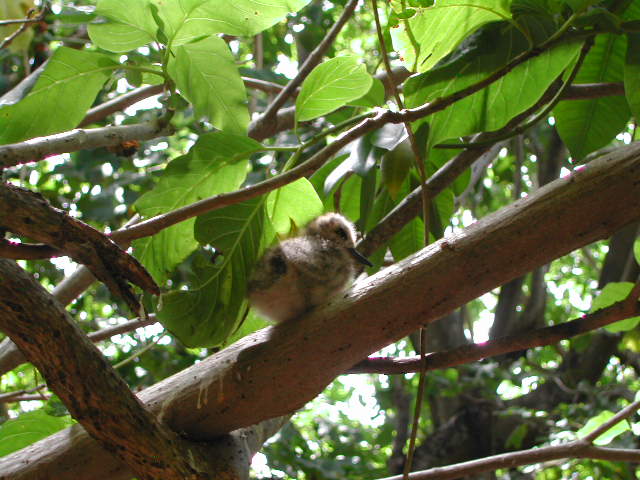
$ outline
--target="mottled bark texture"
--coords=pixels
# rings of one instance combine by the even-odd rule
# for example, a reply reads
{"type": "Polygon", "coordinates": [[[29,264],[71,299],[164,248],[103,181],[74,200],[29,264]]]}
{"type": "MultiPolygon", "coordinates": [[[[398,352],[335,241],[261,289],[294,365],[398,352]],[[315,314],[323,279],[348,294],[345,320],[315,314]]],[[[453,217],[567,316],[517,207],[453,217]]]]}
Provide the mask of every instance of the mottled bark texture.
{"type": "Polygon", "coordinates": [[[126,383],[115,371],[104,357],[70,318],[60,304],[28,274],[12,261],[0,258],[0,329],[12,338],[28,359],[39,369],[50,387],[63,401],[73,416],[104,449],[129,465],[141,479],[207,479],[204,457],[198,446],[187,443],[155,418],[132,393],[126,383]]]}
{"type": "Polygon", "coordinates": [[[52,206],[39,194],[8,184],[2,184],[0,188],[0,226],[14,233],[40,241],[56,248],[80,263],[86,265],[99,280],[105,283],[112,293],[125,300],[134,313],[139,313],[139,302],[128,281],[152,293],[159,294],[159,289],[154,280],[137,260],[128,254],[105,235],[88,225],[71,217],[67,213],[52,206]]]}

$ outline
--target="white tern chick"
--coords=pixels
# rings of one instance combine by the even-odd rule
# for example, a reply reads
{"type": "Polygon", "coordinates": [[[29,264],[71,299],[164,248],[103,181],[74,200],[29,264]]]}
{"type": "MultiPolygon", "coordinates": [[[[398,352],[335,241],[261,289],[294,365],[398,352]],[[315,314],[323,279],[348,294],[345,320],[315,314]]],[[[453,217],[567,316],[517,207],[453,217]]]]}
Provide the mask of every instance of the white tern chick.
{"type": "Polygon", "coordinates": [[[310,222],[301,235],[285,240],[268,250],[257,264],[248,284],[248,297],[251,304],[261,313],[275,322],[285,321],[295,318],[314,307],[322,304],[349,287],[356,273],[356,262],[371,266],[370,262],[355,250],[356,235],[354,225],[341,215],[334,213],[327,213],[310,222]]]}

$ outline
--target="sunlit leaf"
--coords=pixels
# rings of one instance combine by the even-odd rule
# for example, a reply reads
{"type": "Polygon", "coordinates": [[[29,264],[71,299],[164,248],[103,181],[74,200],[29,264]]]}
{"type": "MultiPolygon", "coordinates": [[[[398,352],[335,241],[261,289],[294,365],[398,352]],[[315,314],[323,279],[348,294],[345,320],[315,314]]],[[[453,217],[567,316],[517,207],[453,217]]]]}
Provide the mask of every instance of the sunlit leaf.
{"type": "MultiPolygon", "coordinates": [[[[213,195],[237,189],[245,178],[247,170],[247,160],[251,152],[260,147],[259,143],[247,137],[233,135],[222,132],[217,132],[201,136],[188,155],[176,158],[168,165],[156,187],[142,196],[136,203],[137,210],[147,218],[176,209],[213,195]]],[[[197,247],[193,232],[194,219],[189,219],[163,230],[157,234],[134,242],[134,254],[141,261],[160,284],[164,283],[169,273],[197,247]]]]}
{"type": "Polygon", "coordinates": [[[192,102],[198,114],[208,117],[213,125],[221,130],[239,134],[245,134],[249,120],[245,88],[232,55],[223,39],[216,37],[209,37],[198,41],[180,46],[175,49],[175,57],[169,64],[169,72],[183,96],[192,102]]]}
{"type": "Polygon", "coordinates": [[[100,0],[97,4],[95,13],[105,19],[89,24],[88,29],[89,36],[94,44],[106,50],[114,52],[125,52],[154,41],[157,26],[151,13],[149,0],[137,0],[133,1],[123,0],[100,0]]]}
{"type": "Polygon", "coordinates": [[[22,413],[18,418],[9,420],[0,425],[0,457],[21,449],[38,441],[54,433],[75,423],[75,421],[69,416],[54,416],[46,414],[43,409],[22,413]]]}
{"type": "Polygon", "coordinates": [[[373,79],[367,72],[364,64],[359,63],[357,58],[353,56],[344,56],[331,59],[316,67],[303,82],[300,93],[296,101],[296,117],[298,121],[307,121],[321,116],[331,112],[353,100],[360,98],[368,92],[371,87],[373,79]]]}
{"type": "MultiPolygon", "coordinates": [[[[590,312],[594,312],[612,305],[627,298],[633,287],[633,284],[629,282],[610,282],[604,287],[599,295],[593,300],[590,312]]],[[[633,317],[616,322],[605,327],[609,332],[614,333],[631,330],[640,322],[640,317],[633,317]]]]}
{"type": "Polygon", "coordinates": [[[270,27],[285,18],[286,14],[295,12],[307,4],[309,0],[207,0],[185,0],[178,2],[172,1],[152,0],[158,7],[159,16],[163,19],[166,34],[172,45],[177,46],[193,41],[194,39],[219,33],[241,36],[252,36],[270,27]]]}
{"type": "MultiPolygon", "coordinates": [[[[609,444],[615,438],[625,432],[630,430],[631,428],[627,420],[626,419],[617,423],[608,430],[599,436],[593,443],[596,445],[600,446],[609,444]]],[[[577,436],[581,438],[590,433],[614,416],[614,413],[610,411],[604,411],[594,417],[590,418],[584,426],[577,432],[577,436]]]]}
{"type": "Polygon", "coordinates": [[[94,101],[97,94],[118,64],[105,55],[93,52],[60,47],[55,52],[30,93],[19,102],[0,108],[0,143],[11,143],[40,136],[61,132],[75,128],[80,122],[94,101]]]}
{"type": "Polygon", "coordinates": [[[402,21],[399,28],[391,29],[395,49],[399,51],[408,69],[413,70],[415,65],[418,72],[424,72],[429,70],[448,54],[454,50],[465,38],[487,23],[510,19],[509,0],[443,0],[430,7],[418,9],[416,13],[408,21],[412,34],[409,36],[402,21]],[[420,49],[416,59],[415,48],[411,40],[412,35],[420,49]]]}

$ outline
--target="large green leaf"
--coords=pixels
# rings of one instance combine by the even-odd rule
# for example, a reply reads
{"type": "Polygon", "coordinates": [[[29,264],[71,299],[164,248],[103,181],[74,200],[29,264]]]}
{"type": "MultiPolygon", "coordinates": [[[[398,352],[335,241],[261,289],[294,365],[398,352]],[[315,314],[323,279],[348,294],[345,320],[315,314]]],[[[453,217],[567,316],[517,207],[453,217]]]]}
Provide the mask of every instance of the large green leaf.
{"type": "Polygon", "coordinates": [[[175,57],[170,61],[168,71],[183,95],[194,105],[197,113],[208,117],[213,125],[219,129],[238,134],[245,134],[249,120],[246,91],[234,59],[224,40],[218,37],[209,37],[196,42],[177,47],[174,51],[175,57]]]}
{"type": "Polygon", "coordinates": [[[105,55],[96,53],[60,47],[55,52],[30,93],[18,103],[0,108],[0,143],[12,143],[35,137],[61,132],[74,128],[78,125],[94,101],[97,94],[118,64],[105,55]]]}
{"type": "Polygon", "coordinates": [[[373,80],[371,76],[367,73],[365,65],[359,63],[357,57],[351,56],[335,57],[323,63],[315,68],[303,82],[300,93],[296,101],[296,117],[298,121],[307,121],[329,113],[345,105],[350,101],[358,99],[367,93],[371,87],[373,80]]]}
{"type": "MultiPolygon", "coordinates": [[[[188,155],[177,158],[170,162],[158,184],[153,190],[143,195],[136,203],[137,210],[147,218],[176,209],[213,195],[237,189],[244,180],[247,172],[247,160],[250,154],[261,145],[250,138],[219,132],[202,135],[188,155]]],[[[164,283],[169,273],[197,247],[193,232],[194,219],[190,219],[163,230],[152,237],[134,241],[134,253],[150,272],[158,283],[164,283]]]]}
{"type": "Polygon", "coordinates": [[[221,33],[242,36],[252,36],[270,27],[282,19],[289,13],[295,12],[307,4],[309,0],[210,0],[192,0],[172,1],[152,0],[158,7],[158,12],[163,21],[166,35],[173,46],[181,45],[206,35],[221,33]]]}
{"type": "MultiPolygon", "coordinates": [[[[575,160],[579,160],[589,153],[608,144],[625,126],[630,117],[629,107],[624,96],[608,96],[593,99],[564,101],[559,103],[553,111],[556,122],[558,132],[570,151],[575,160]]],[[[627,46],[626,36],[607,34],[598,36],[594,45],[586,57],[582,66],[574,83],[623,82],[625,58],[627,46]]]]}
{"type": "Polygon", "coordinates": [[[403,23],[397,28],[391,29],[392,36],[395,49],[399,51],[408,69],[413,70],[415,65],[418,72],[424,72],[430,69],[451,52],[469,35],[484,25],[491,22],[510,19],[510,0],[443,0],[430,7],[417,9],[416,14],[408,20],[411,32],[419,48],[419,52],[416,59],[415,47],[412,43],[403,23]]]}
{"type": "Polygon", "coordinates": [[[624,72],[624,78],[625,94],[631,110],[637,122],[640,118],[640,33],[628,34],[628,42],[624,72]]]}
{"type": "Polygon", "coordinates": [[[58,431],[71,425],[76,422],[69,416],[55,416],[49,415],[42,409],[23,413],[18,418],[9,420],[0,425],[0,457],[21,449],[58,431]]]}
{"type": "Polygon", "coordinates": [[[106,50],[114,52],[125,52],[146,44],[154,40],[157,29],[150,8],[149,0],[137,0],[133,1],[123,0],[100,0],[96,7],[96,14],[105,18],[100,22],[89,24],[88,33],[93,43],[106,50]]]}
{"type": "Polygon", "coordinates": [[[195,225],[196,238],[201,242],[212,244],[220,255],[214,265],[205,261],[195,262],[191,289],[187,291],[174,291],[162,296],[162,307],[158,314],[160,322],[188,347],[212,347],[220,345],[237,329],[247,311],[246,290],[247,278],[261,251],[273,240],[275,233],[266,214],[264,196],[245,202],[210,212],[198,218],[195,225]]]}
{"type": "MultiPolygon", "coordinates": [[[[416,124],[428,121],[430,126],[429,136],[431,145],[453,138],[481,131],[489,131],[501,128],[512,118],[532,106],[575,58],[580,47],[578,43],[573,42],[560,45],[537,56],[515,68],[499,80],[478,92],[460,100],[449,107],[416,124]]],[[[503,24],[488,28],[479,35],[474,46],[452,62],[408,80],[405,90],[407,107],[416,107],[439,97],[450,95],[485,78],[527,48],[527,43],[522,35],[514,28],[503,24]],[[502,45],[497,50],[494,45],[502,45]]]]}
{"type": "Polygon", "coordinates": [[[198,218],[195,225],[195,237],[200,243],[212,245],[220,256],[215,264],[201,262],[196,265],[191,290],[171,292],[163,297],[159,320],[187,346],[214,346],[223,344],[237,329],[247,312],[246,283],[253,267],[262,251],[274,240],[276,233],[273,222],[283,230],[285,225],[303,225],[321,212],[321,203],[307,179],[301,179],[267,195],[211,212],[198,218]]]}

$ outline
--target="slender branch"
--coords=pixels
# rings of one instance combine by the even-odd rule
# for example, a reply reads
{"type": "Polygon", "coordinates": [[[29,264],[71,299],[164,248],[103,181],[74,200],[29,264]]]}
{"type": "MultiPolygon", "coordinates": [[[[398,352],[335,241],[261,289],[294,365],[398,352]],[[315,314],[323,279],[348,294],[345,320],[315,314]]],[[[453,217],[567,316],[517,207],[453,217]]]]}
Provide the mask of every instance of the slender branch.
{"type": "MultiPolygon", "coordinates": [[[[557,325],[542,328],[477,344],[464,345],[447,351],[431,353],[427,354],[427,371],[457,366],[486,358],[502,355],[507,353],[555,344],[564,339],[580,335],[624,319],[640,314],[640,306],[626,299],[610,306],[579,318],[557,325]]],[[[421,357],[397,358],[371,357],[360,362],[346,372],[351,374],[356,373],[399,374],[421,371],[422,366],[421,357]]]]}
{"type": "Polygon", "coordinates": [[[117,145],[123,142],[133,140],[146,140],[162,136],[166,136],[172,134],[172,127],[156,123],[144,123],[142,124],[104,127],[92,129],[77,129],[53,135],[35,138],[22,142],[0,146],[0,168],[13,166],[41,160],[49,156],[78,150],[117,145]]]}
{"type": "Polygon", "coordinates": [[[20,23],[22,24],[17,30],[5,38],[0,44],[0,49],[3,49],[10,45],[16,38],[26,30],[31,23],[35,23],[39,22],[43,20],[46,13],[45,9],[41,10],[39,14],[35,18],[31,19],[31,17],[35,11],[35,8],[30,8],[27,14],[27,18],[23,20],[6,20],[11,23],[8,23],[4,25],[14,23],[12,24],[20,23]]]}
{"type": "Polygon", "coordinates": [[[13,24],[35,23],[42,21],[42,19],[38,18],[26,18],[22,19],[16,19],[0,20],[0,26],[12,25],[13,24]]]}
{"type": "MultiPolygon", "coordinates": [[[[621,461],[636,462],[640,461],[640,450],[596,447],[582,441],[575,441],[563,445],[542,447],[491,456],[476,460],[469,461],[443,467],[438,467],[423,471],[413,472],[409,475],[409,480],[446,480],[475,475],[485,472],[494,471],[501,468],[508,468],[566,458],[582,458],[599,459],[613,461],[621,461]]],[[[380,478],[379,480],[402,480],[402,475],[380,478]]]]}
{"type": "Polygon", "coordinates": [[[278,93],[276,97],[257,121],[258,125],[265,125],[271,123],[275,123],[273,119],[277,112],[292,95],[298,87],[320,61],[335,39],[340,31],[354,12],[359,0],[349,0],[343,12],[340,17],[327,33],[323,39],[310,54],[305,61],[294,78],[278,93]]]}

